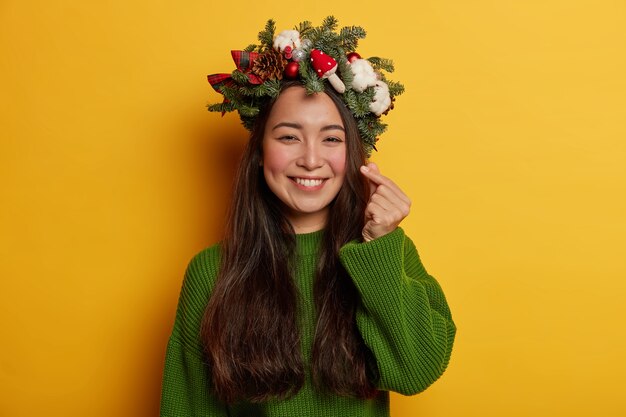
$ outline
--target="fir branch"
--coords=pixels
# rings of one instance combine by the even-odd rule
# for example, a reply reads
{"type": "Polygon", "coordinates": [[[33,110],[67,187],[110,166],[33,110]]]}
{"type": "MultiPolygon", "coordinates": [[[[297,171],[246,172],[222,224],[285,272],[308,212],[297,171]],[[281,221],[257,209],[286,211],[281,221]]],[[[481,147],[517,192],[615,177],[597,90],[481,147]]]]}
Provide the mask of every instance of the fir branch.
{"type": "Polygon", "coordinates": [[[336,57],[334,57],[338,63],[338,70],[340,74],[340,77],[346,86],[348,90],[351,86],[353,81],[354,75],[351,70],[349,62],[344,58],[346,55],[344,49],[338,48],[336,57]]]}
{"type": "Polygon", "coordinates": [[[259,112],[259,108],[255,106],[251,105],[245,105],[241,104],[243,105],[239,105],[237,109],[239,113],[242,117],[255,117],[259,112]]]}
{"type": "MultiPolygon", "coordinates": [[[[273,83],[270,85],[265,85],[267,86],[259,85],[242,85],[238,87],[238,102],[249,101],[254,104],[250,104],[258,107],[257,101],[262,100],[267,97],[272,98],[278,96],[280,83],[275,84],[279,87],[275,87],[273,83]]],[[[266,84],[270,84],[269,80],[266,84]]]]}
{"type": "Polygon", "coordinates": [[[335,46],[337,42],[338,35],[333,32],[337,25],[337,20],[333,16],[329,16],[323,20],[322,26],[310,28],[308,37],[313,43],[313,48],[322,50],[326,53],[329,48],[335,46]]]}
{"type": "Polygon", "coordinates": [[[264,83],[259,86],[257,95],[260,97],[267,96],[271,98],[275,98],[279,95],[281,86],[280,80],[276,79],[271,79],[273,80],[268,80],[264,83]]]}
{"type": "Polygon", "coordinates": [[[269,19],[265,25],[265,29],[258,34],[258,40],[260,41],[262,49],[270,49],[273,47],[273,43],[275,30],[275,22],[273,19],[269,19]]]}
{"type": "Polygon", "coordinates": [[[371,114],[370,105],[373,99],[375,92],[373,88],[374,87],[370,87],[362,93],[354,94],[354,100],[351,104],[351,109],[356,117],[365,117],[371,114]]]}
{"type": "Polygon", "coordinates": [[[313,68],[309,65],[301,65],[299,69],[300,74],[302,78],[307,94],[311,94],[324,91],[324,81],[318,77],[313,68]]]}
{"type": "Polygon", "coordinates": [[[234,81],[239,84],[244,84],[248,82],[248,76],[244,73],[241,71],[237,69],[236,69],[232,71],[231,76],[234,81]]]}
{"type": "Polygon", "coordinates": [[[346,104],[346,105],[355,116],[356,117],[361,117],[365,114],[357,110],[360,108],[357,97],[356,92],[350,88],[347,88],[343,95],[343,98],[346,104]]]}
{"type": "Polygon", "coordinates": [[[366,31],[362,27],[356,26],[348,26],[341,29],[339,35],[339,39],[344,49],[349,51],[353,51],[357,49],[358,44],[358,40],[366,37],[366,31]]]}
{"type": "Polygon", "coordinates": [[[258,46],[255,44],[250,44],[242,51],[247,52],[253,52],[258,46]]]}
{"type": "Polygon", "coordinates": [[[389,92],[390,96],[394,97],[402,94],[405,90],[404,86],[401,83],[388,80],[385,80],[385,81],[389,88],[389,92]]]}
{"type": "Polygon", "coordinates": [[[333,51],[337,51],[337,47],[339,44],[338,35],[332,32],[321,31],[315,42],[315,47],[320,50],[329,55],[333,55],[333,51]]]}
{"type": "Polygon", "coordinates": [[[271,79],[273,80],[268,80],[261,84],[257,85],[246,84],[239,87],[241,94],[246,96],[260,98],[267,96],[271,98],[275,97],[279,94],[280,90],[280,81],[276,79],[271,79]]]}
{"type": "Polygon", "coordinates": [[[311,94],[323,92],[325,88],[324,87],[324,82],[323,80],[319,78],[315,78],[311,77],[305,83],[305,87],[307,94],[311,94]]]}
{"type": "Polygon", "coordinates": [[[324,91],[324,85],[323,80],[319,78],[312,66],[308,64],[301,64],[299,67],[299,74],[302,80],[302,82],[306,90],[307,94],[312,94],[318,92],[324,91]]]}
{"type": "Polygon", "coordinates": [[[240,95],[238,86],[232,86],[222,85],[220,88],[220,92],[223,94],[225,99],[230,102],[239,103],[241,100],[241,95],[240,95]]]}
{"type": "Polygon", "coordinates": [[[236,109],[235,105],[231,102],[223,102],[221,103],[217,103],[208,105],[207,107],[208,111],[213,112],[230,112],[236,110],[236,109]]]}
{"type": "Polygon", "coordinates": [[[369,57],[371,58],[367,58],[367,59],[375,70],[384,70],[390,73],[394,72],[394,68],[393,61],[389,59],[377,57],[369,57]]]}
{"type": "Polygon", "coordinates": [[[302,39],[307,33],[313,29],[313,24],[309,21],[305,21],[303,22],[293,28],[298,31],[302,39]]]}
{"type": "Polygon", "coordinates": [[[275,98],[279,95],[281,87],[281,84],[279,80],[273,80],[265,84],[268,89],[268,94],[271,98],[275,98]]]}
{"type": "Polygon", "coordinates": [[[376,137],[377,138],[384,133],[387,129],[388,124],[380,122],[380,119],[376,119],[377,121],[373,125],[371,131],[376,137]]]}
{"type": "Polygon", "coordinates": [[[338,23],[337,19],[333,16],[327,16],[322,23],[321,29],[324,31],[334,31],[336,28],[338,23]]]}
{"type": "Polygon", "coordinates": [[[257,86],[251,85],[240,85],[238,89],[238,91],[242,97],[258,97],[262,94],[259,93],[259,89],[257,86]]]}
{"type": "Polygon", "coordinates": [[[375,144],[378,137],[383,134],[388,126],[384,123],[380,122],[378,118],[372,117],[358,120],[357,123],[361,136],[365,143],[367,152],[367,146],[371,147],[370,152],[372,148],[375,148],[375,144]]]}

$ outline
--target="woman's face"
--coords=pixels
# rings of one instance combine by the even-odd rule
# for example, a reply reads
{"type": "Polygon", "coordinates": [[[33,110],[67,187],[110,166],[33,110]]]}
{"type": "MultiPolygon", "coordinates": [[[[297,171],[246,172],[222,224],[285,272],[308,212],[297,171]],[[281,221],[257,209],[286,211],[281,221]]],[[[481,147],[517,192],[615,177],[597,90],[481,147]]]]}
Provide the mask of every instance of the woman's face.
{"type": "Polygon", "coordinates": [[[325,225],[328,215],[329,205],[338,193],[344,181],[346,165],[346,137],[343,123],[340,114],[332,100],[324,92],[307,96],[304,87],[292,87],[283,91],[274,104],[265,127],[263,142],[263,169],[266,182],[271,190],[283,203],[286,215],[297,233],[306,233],[322,229],[325,225]]]}

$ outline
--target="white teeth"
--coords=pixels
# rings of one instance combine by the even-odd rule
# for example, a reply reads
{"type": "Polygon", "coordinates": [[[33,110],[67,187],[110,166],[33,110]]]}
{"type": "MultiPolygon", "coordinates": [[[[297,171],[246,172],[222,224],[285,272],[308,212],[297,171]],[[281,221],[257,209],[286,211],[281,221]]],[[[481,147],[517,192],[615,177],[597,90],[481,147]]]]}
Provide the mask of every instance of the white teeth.
{"type": "Polygon", "coordinates": [[[322,184],[323,180],[319,179],[312,179],[294,178],[297,183],[306,187],[313,187],[318,186],[322,184]]]}

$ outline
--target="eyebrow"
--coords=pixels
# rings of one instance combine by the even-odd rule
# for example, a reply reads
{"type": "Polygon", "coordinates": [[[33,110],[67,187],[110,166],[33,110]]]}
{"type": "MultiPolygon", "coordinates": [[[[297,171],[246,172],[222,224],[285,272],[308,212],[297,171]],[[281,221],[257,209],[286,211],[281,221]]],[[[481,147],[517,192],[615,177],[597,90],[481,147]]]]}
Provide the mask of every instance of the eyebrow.
{"type": "MultiPolygon", "coordinates": [[[[282,122],[277,124],[271,129],[274,130],[280,127],[289,127],[297,129],[302,129],[303,127],[302,125],[298,123],[286,122],[282,122]]],[[[345,131],[344,127],[340,125],[334,124],[330,125],[327,125],[321,128],[320,131],[339,130],[346,132],[345,131]]]]}
{"type": "Polygon", "coordinates": [[[340,125],[326,125],[328,126],[324,126],[320,131],[337,130],[345,131],[344,127],[340,125]]]}

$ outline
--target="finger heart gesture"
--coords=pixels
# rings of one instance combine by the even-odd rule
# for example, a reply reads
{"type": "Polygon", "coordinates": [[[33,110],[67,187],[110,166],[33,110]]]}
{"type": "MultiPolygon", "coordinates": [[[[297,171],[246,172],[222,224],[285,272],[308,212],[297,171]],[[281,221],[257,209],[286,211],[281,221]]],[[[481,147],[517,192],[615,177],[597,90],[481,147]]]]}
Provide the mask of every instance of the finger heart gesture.
{"type": "Polygon", "coordinates": [[[365,210],[365,225],[363,229],[362,234],[364,241],[368,242],[377,238],[385,235],[395,230],[403,219],[409,214],[411,203],[410,199],[406,195],[393,181],[381,174],[376,164],[372,163],[366,165],[361,167],[362,174],[368,179],[370,186],[370,198],[365,210]]]}

